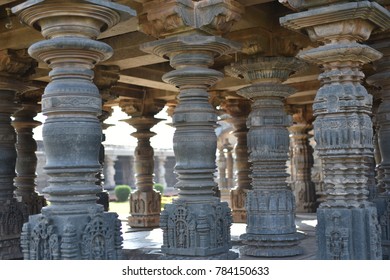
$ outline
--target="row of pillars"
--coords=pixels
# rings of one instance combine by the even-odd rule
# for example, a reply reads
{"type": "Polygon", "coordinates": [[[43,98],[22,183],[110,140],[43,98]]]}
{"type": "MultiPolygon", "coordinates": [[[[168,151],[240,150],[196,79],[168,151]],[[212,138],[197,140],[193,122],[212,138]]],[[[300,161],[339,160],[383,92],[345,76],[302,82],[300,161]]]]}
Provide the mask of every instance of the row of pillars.
{"type": "MultiPolygon", "coordinates": [[[[97,117],[101,112],[101,97],[97,88],[92,82],[94,64],[109,58],[112,52],[109,46],[94,39],[103,31],[117,23],[130,12],[124,7],[108,1],[80,1],[76,16],[70,17],[75,11],[72,3],[27,1],[13,10],[23,22],[40,30],[46,39],[31,46],[28,53],[33,57],[47,63],[51,69],[49,83],[42,98],[42,112],[48,117],[42,130],[47,160],[46,171],[50,178],[46,191],[51,205],[43,208],[41,214],[31,215],[24,225],[20,240],[24,259],[117,259],[121,257],[121,243],[120,222],[115,214],[104,212],[102,206],[96,203],[96,195],[101,189],[96,183],[96,174],[100,172],[99,155],[102,139],[101,126],[97,117]]],[[[369,38],[371,31],[390,29],[390,13],[375,2],[360,2],[318,1],[282,1],[300,12],[281,18],[281,25],[296,30],[305,29],[311,38],[323,44],[319,47],[298,53],[300,59],[319,64],[325,70],[320,76],[323,85],[318,92],[313,107],[316,118],[314,125],[316,147],[324,168],[325,200],[317,210],[318,221],[317,232],[319,259],[378,259],[382,257],[383,233],[380,228],[389,225],[387,208],[388,194],[386,186],[389,174],[385,147],[387,114],[386,97],[378,113],[379,134],[385,190],[377,200],[386,205],[380,213],[374,203],[368,200],[368,178],[373,156],[371,109],[371,98],[361,84],[363,64],[379,59],[381,55],[377,50],[357,42],[369,38]]],[[[163,80],[179,88],[178,104],[173,114],[173,125],[176,129],[173,142],[178,180],[179,197],[160,214],[160,226],[163,231],[163,244],[161,250],[165,259],[234,259],[238,255],[231,251],[230,227],[232,220],[231,212],[227,204],[214,195],[215,156],[217,139],[214,131],[217,117],[214,109],[208,101],[208,89],[222,78],[222,73],[211,68],[216,57],[239,51],[240,45],[216,35],[226,33],[244,10],[236,1],[220,1],[180,2],[187,9],[174,9],[175,24],[155,24],[160,7],[152,1],[145,3],[146,11],[139,24],[160,40],[141,45],[143,51],[168,58],[174,70],[164,75],[163,80]]],[[[252,189],[248,191],[246,200],[247,230],[241,237],[243,244],[240,252],[245,255],[278,257],[302,254],[302,248],[298,245],[303,236],[296,231],[294,195],[287,184],[286,162],[289,149],[289,134],[287,128],[292,123],[284,109],[284,99],[293,93],[293,89],[283,83],[291,74],[303,68],[304,63],[296,58],[278,55],[268,57],[255,55],[234,63],[226,69],[229,74],[246,79],[250,85],[236,92],[241,96],[252,101],[247,123],[248,133],[247,142],[251,174],[252,189]]],[[[3,97],[10,106],[2,107],[4,123],[8,123],[13,110],[12,101],[17,90],[6,83],[1,83],[3,97]]],[[[22,209],[12,196],[14,188],[6,188],[1,194],[5,198],[2,206],[16,213],[22,209]]],[[[141,160],[150,154],[150,143],[143,138],[150,133],[149,129],[136,131],[142,150],[139,154],[141,160]]],[[[2,147],[11,147],[15,142],[13,128],[8,125],[4,129],[6,136],[1,138],[2,147]]],[[[388,75],[388,62],[377,64],[381,75],[388,75]]],[[[11,149],[3,148],[11,163],[16,158],[11,149]]],[[[155,119],[142,116],[137,121],[154,123],[155,119]]],[[[4,185],[12,185],[9,176],[3,176],[4,185]]],[[[3,222],[7,235],[15,231],[3,222]]],[[[150,168],[147,164],[137,167],[141,172],[150,168]]],[[[138,179],[140,184],[151,179],[144,176],[138,179]]],[[[2,170],[11,170],[7,164],[2,170]]]]}

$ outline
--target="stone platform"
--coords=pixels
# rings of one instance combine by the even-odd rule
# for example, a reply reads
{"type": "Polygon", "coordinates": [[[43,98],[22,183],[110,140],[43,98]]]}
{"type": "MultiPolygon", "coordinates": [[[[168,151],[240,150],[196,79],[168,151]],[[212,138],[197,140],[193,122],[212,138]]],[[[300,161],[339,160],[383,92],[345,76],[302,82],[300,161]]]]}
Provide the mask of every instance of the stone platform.
{"type": "MultiPolygon", "coordinates": [[[[127,224],[127,217],[120,217],[122,221],[122,229],[124,241],[123,246],[124,250],[123,255],[124,259],[139,260],[149,260],[158,259],[162,255],[161,251],[162,239],[163,235],[161,229],[131,229],[127,224]]],[[[298,232],[304,233],[305,237],[300,244],[304,248],[304,253],[301,255],[292,257],[276,258],[272,258],[252,257],[240,255],[238,259],[245,260],[263,259],[288,260],[301,260],[308,259],[312,260],[316,258],[317,247],[315,235],[315,227],[317,223],[316,214],[308,214],[296,214],[296,224],[298,232]]],[[[233,246],[232,251],[239,253],[239,248],[243,245],[239,238],[241,234],[245,233],[246,224],[233,223],[231,230],[231,235],[233,246]]]]}

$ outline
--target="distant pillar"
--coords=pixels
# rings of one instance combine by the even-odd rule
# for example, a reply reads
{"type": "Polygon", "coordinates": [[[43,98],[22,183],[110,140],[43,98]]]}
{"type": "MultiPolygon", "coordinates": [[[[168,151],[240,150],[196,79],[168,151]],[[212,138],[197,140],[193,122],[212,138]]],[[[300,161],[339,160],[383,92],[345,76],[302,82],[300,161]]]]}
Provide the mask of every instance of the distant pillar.
{"type": "Polygon", "coordinates": [[[37,149],[37,144],[33,137],[33,129],[42,124],[39,122],[34,120],[34,118],[40,110],[40,106],[36,102],[29,102],[25,101],[20,104],[22,108],[13,115],[14,119],[12,124],[16,131],[17,135],[17,140],[16,147],[17,151],[16,170],[17,175],[14,180],[15,186],[16,188],[15,193],[19,200],[27,206],[28,214],[31,215],[37,214],[41,212],[42,207],[46,206],[46,201],[44,197],[36,192],[36,177],[37,158],[35,153],[37,149]]]}
{"type": "Polygon", "coordinates": [[[293,93],[294,89],[287,85],[282,84],[292,73],[302,68],[303,63],[294,58],[288,57],[268,57],[254,56],[239,62],[234,63],[227,69],[230,73],[242,76],[253,84],[238,90],[238,94],[253,101],[247,124],[249,129],[248,138],[249,159],[252,163],[252,189],[248,192],[246,204],[247,212],[247,224],[246,233],[240,236],[244,245],[240,251],[243,255],[275,257],[290,256],[301,254],[303,250],[298,245],[303,236],[296,231],[295,220],[295,200],[292,192],[287,183],[286,163],[288,159],[289,139],[287,127],[291,124],[291,119],[284,110],[284,99],[293,93]]]}
{"type": "Polygon", "coordinates": [[[152,127],[162,120],[151,117],[133,117],[125,121],[138,130],[130,135],[138,139],[137,147],[134,152],[134,163],[136,183],[137,190],[130,194],[130,215],[128,218],[128,222],[129,226],[134,227],[149,228],[158,227],[160,222],[161,202],[161,194],[153,189],[154,181],[154,151],[150,143],[150,138],[156,135],[155,133],[150,131],[152,127]]]}
{"type": "Polygon", "coordinates": [[[23,223],[27,221],[28,215],[26,204],[17,201],[14,195],[15,188],[14,185],[15,171],[17,156],[15,145],[17,141],[17,137],[14,129],[11,124],[11,115],[21,108],[16,104],[15,99],[16,93],[25,89],[21,80],[18,77],[23,74],[32,66],[32,60],[16,52],[8,50],[2,50],[0,53],[0,260],[11,259],[18,259],[22,258],[22,253],[20,247],[20,239],[23,223]]]}
{"type": "Polygon", "coordinates": [[[248,129],[246,124],[250,109],[250,100],[238,96],[233,98],[228,98],[223,104],[223,109],[233,117],[226,120],[233,125],[234,129],[233,133],[237,140],[234,148],[236,172],[236,187],[231,190],[230,194],[233,222],[238,223],[247,223],[247,218],[245,204],[247,193],[251,188],[251,180],[250,176],[251,172],[251,163],[248,157],[248,150],[247,139],[248,129]]]}
{"type": "Polygon", "coordinates": [[[164,155],[159,155],[158,158],[158,164],[159,178],[159,182],[157,182],[161,184],[165,187],[163,188],[167,188],[167,183],[165,178],[166,172],[165,166],[166,160],[166,156],[164,155]]]}
{"type": "Polygon", "coordinates": [[[315,213],[317,208],[315,186],[311,179],[311,169],[314,163],[313,156],[313,150],[309,143],[309,136],[308,132],[312,129],[311,125],[303,123],[297,123],[289,127],[290,135],[290,143],[292,151],[291,160],[291,182],[296,202],[296,212],[315,213]]]}
{"type": "Polygon", "coordinates": [[[227,184],[226,171],[227,162],[223,145],[218,149],[218,184],[219,190],[223,190],[227,188],[227,184]]]}
{"type": "Polygon", "coordinates": [[[382,255],[379,224],[375,205],[368,200],[368,175],[373,156],[373,136],[371,116],[372,97],[360,83],[364,76],[361,70],[363,65],[379,59],[381,55],[377,50],[358,42],[367,40],[372,31],[390,29],[390,12],[375,2],[366,1],[331,3],[327,1],[288,1],[297,10],[309,10],[287,15],[280,19],[282,26],[295,30],[305,30],[312,40],[320,43],[319,47],[302,51],[298,54],[298,58],[320,65],[324,72],[319,77],[322,84],[316,95],[313,106],[315,119],[314,126],[314,135],[317,143],[316,148],[323,164],[326,199],[317,210],[317,228],[318,258],[338,260],[353,259],[381,259],[382,255]]]}
{"type": "Polygon", "coordinates": [[[115,178],[115,172],[116,174],[115,167],[115,163],[117,160],[117,156],[113,155],[108,155],[110,154],[105,153],[104,167],[105,173],[105,188],[109,190],[113,190],[114,189],[116,185],[115,178]]]}
{"type": "Polygon", "coordinates": [[[224,147],[224,151],[226,151],[226,187],[229,191],[230,190],[233,188],[234,182],[234,169],[233,152],[233,148],[228,139],[225,139],[225,142],[223,146],[224,147]]]}
{"type": "Polygon", "coordinates": [[[101,189],[96,183],[96,174],[100,171],[99,154],[102,137],[101,125],[97,117],[101,112],[101,97],[98,89],[92,81],[94,73],[92,69],[98,62],[106,60],[112,55],[112,48],[106,44],[96,40],[101,32],[112,27],[123,19],[129,18],[132,9],[109,1],[84,1],[74,2],[60,1],[27,1],[13,8],[13,12],[18,15],[22,22],[40,31],[46,39],[30,46],[29,54],[36,59],[45,62],[52,69],[49,74],[50,80],[42,97],[42,113],[48,117],[43,126],[43,141],[47,160],[45,170],[49,177],[49,186],[43,190],[48,196],[50,206],[42,208],[42,214],[30,216],[28,222],[24,224],[21,239],[21,243],[24,259],[34,260],[69,259],[88,259],[92,260],[111,259],[121,259],[122,249],[121,223],[116,213],[104,212],[103,206],[96,203],[98,193],[101,189]]]}

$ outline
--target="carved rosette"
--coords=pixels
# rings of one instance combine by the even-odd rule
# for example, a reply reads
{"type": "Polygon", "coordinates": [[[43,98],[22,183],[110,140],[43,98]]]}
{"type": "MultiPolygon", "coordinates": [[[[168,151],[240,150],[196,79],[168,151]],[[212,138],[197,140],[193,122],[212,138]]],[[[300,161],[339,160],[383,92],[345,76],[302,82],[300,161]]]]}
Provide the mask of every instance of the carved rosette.
{"type": "Polygon", "coordinates": [[[132,227],[158,227],[161,208],[161,194],[153,189],[154,181],[154,152],[153,148],[150,144],[150,138],[157,134],[149,130],[162,120],[151,117],[134,117],[124,121],[138,130],[130,135],[137,138],[138,142],[134,152],[134,163],[136,183],[137,190],[130,195],[130,215],[128,218],[128,224],[132,227]]]}
{"type": "Polygon", "coordinates": [[[312,39],[323,43],[321,47],[299,52],[298,57],[321,66],[324,72],[319,77],[323,84],[317,93],[313,106],[315,116],[314,129],[317,150],[323,164],[326,199],[317,211],[318,219],[317,234],[319,259],[381,259],[380,238],[376,238],[380,235],[375,206],[368,199],[369,170],[373,159],[373,135],[371,115],[372,98],[360,83],[364,76],[361,70],[363,65],[380,58],[382,54],[368,46],[357,43],[368,39],[373,30],[385,30],[390,28],[390,12],[374,2],[363,1],[334,4],[329,6],[320,0],[320,7],[307,11],[289,15],[281,19],[282,25],[293,30],[305,29],[312,39]]]}
{"type": "Polygon", "coordinates": [[[196,34],[178,37],[172,37],[145,44],[141,47],[145,51],[169,58],[171,66],[176,69],[164,75],[163,80],[176,86],[180,89],[179,102],[174,112],[173,119],[173,125],[176,129],[174,136],[173,144],[176,161],[175,171],[178,176],[178,182],[175,187],[179,189],[179,198],[165,208],[161,215],[160,225],[164,233],[164,242],[162,249],[167,258],[210,258],[223,259],[235,257],[230,251],[230,232],[231,216],[227,203],[221,203],[219,198],[213,196],[213,189],[215,185],[213,175],[215,171],[217,140],[214,129],[216,125],[217,116],[214,109],[208,101],[209,96],[207,92],[208,88],[222,78],[222,73],[208,68],[213,64],[215,56],[221,55],[238,48],[238,46],[223,38],[196,34]]]}
{"type": "Polygon", "coordinates": [[[312,125],[304,123],[298,123],[289,127],[288,129],[290,133],[290,141],[292,153],[291,154],[291,166],[292,170],[291,175],[291,183],[294,187],[293,190],[296,201],[296,211],[298,212],[315,213],[317,206],[315,190],[315,186],[311,179],[311,169],[314,163],[313,154],[313,150],[309,143],[309,136],[308,132],[312,129],[312,125]]]}
{"type": "Polygon", "coordinates": [[[390,136],[390,43],[388,40],[390,33],[388,32],[377,38],[373,38],[374,40],[370,46],[383,53],[383,57],[374,63],[376,73],[368,78],[367,82],[379,89],[377,98],[382,100],[376,113],[376,138],[379,149],[377,149],[379,159],[377,167],[378,177],[378,187],[377,185],[378,196],[375,201],[377,205],[380,224],[382,231],[382,248],[384,258],[388,259],[390,256],[390,200],[390,150],[388,146],[387,140],[390,136]]]}
{"type": "Polygon", "coordinates": [[[15,193],[27,207],[28,214],[32,215],[40,213],[42,207],[46,206],[46,199],[35,191],[36,185],[35,178],[36,180],[36,174],[37,158],[35,154],[37,148],[37,144],[33,137],[33,129],[42,124],[34,119],[34,118],[40,110],[40,106],[34,102],[24,102],[20,104],[21,109],[13,115],[14,119],[12,124],[17,133],[17,139],[16,148],[17,152],[16,171],[17,176],[15,177],[14,182],[16,188],[15,193]]]}
{"type": "Polygon", "coordinates": [[[246,223],[246,211],[245,204],[247,193],[251,188],[251,181],[250,177],[251,171],[251,164],[248,157],[248,152],[247,137],[248,129],[246,125],[247,118],[249,114],[251,105],[249,100],[242,98],[233,98],[228,98],[222,105],[223,109],[233,117],[226,120],[234,126],[233,133],[237,140],[234,150],[236,156],[235,158],[236,178],[236,189],[231,190],[230,194],[233,222],[238,223],[246,223]]]}
{"type": "Polygon", "coordinates": [[[29,49],[29,54],[38,60],[46,62],[52,70],[49,75],[51,79],[42,97],[42,113],[48,117],[43,127],[43,138],[47,161],[45,169],[50,178],[48,187],[43,190],[49,195],[50,206],[42,208],[42,215],[30,216],[29,223],[25,228],[23,248],[25,259],[48,259],[52,258],[85,259],[118,259],[120,255],[114,237],[121,234],[114,225],[117,218],[111,213],[103,213],[103,206],[96,204],[97,194],[101,189],[96,184],[96,174],[100,170],[99,153],[102,136],[100,123],[97,117],[101,112],[101,97],[97,88],[92,82],[94,73],[92,69],[96,63],[108,59],[112,54],[112,49],[104,43],[93,40],[103,31],[111,27],[130,14],[129,8],[107,1],[53,1],[28,1],[12,9],[17,14],[21,21],[41,31],[46,40],[33,44],[29,49]],[[68,249],[63,257],[60,247],[67,248],[61,242],[68,242],[75,233],[69,232],[74,226],[78,237],[78,250],[70,254],[68,249]],[[89,230],[90,223],[99,218],[99,225],[89,230]]]}
{"type": "Polygon", "coordinates": [[[285,113],[283,100],[295,91],[289,86],[282,84],[292,73],[303,68],[305,64],[294,58],[282,57],[263,57],[257,56],[234,63],[226,69],[230,75],[241,76],[253,84],[241,89],[237,93],[245,98],[253,100],[251,111],[247,120],[249,160],[252,164],[252,189],[248,192],[246,201],[247,215],[247,226],[246,233],[241,236],[245,245],[241,250],[242,254],[256,256],[289,256],[301,254],[303,249],[298,246],[301,237],[296,231],[294,216],[295,212],[295,202],[293,194],[287,183],[286,163],[288,159],[289,143],[289,137],[287,128],[291,123],[291,118],[285,113]]]}

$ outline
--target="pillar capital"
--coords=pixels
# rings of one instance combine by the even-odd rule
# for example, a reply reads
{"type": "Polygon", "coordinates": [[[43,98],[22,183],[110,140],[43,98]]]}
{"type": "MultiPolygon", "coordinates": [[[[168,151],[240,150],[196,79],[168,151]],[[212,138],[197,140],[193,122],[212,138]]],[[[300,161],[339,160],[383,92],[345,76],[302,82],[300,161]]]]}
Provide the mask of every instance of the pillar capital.
{"type": "Polygon", "coordinates": [[[207,33],[216,34],[223,34],[230,30],[231,26],[240,19],[241,15],[244,11],[244,7],[235,0],[200,1],[188,0],[150,0],[152,1],[144,0],[141,13],[139,14],[140,27],[143,32],[158,38],[170,36],[182,33],[192,32],[195,30],[200,30],[207,33]]]}

